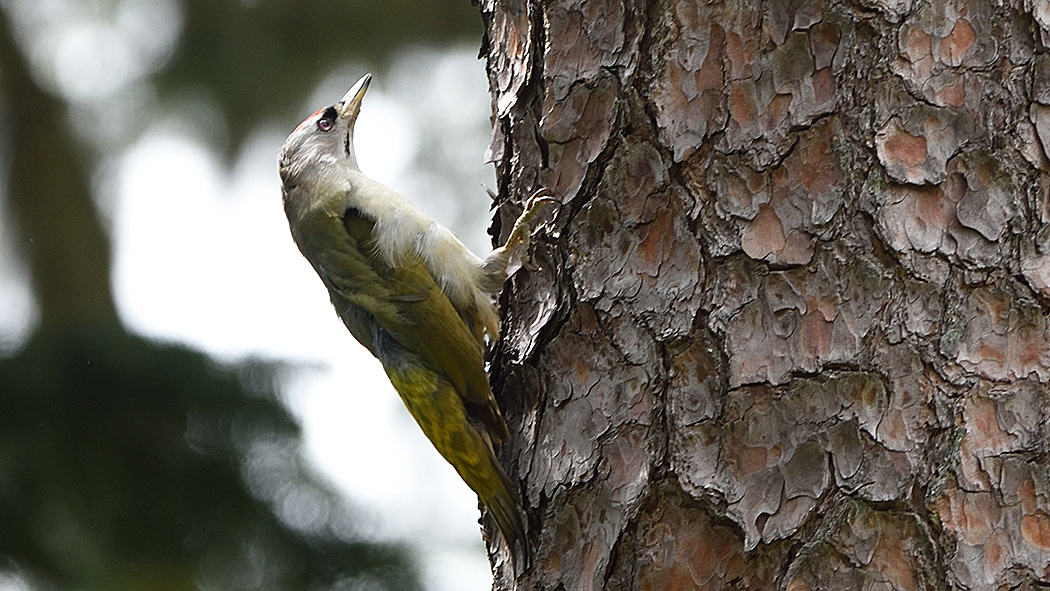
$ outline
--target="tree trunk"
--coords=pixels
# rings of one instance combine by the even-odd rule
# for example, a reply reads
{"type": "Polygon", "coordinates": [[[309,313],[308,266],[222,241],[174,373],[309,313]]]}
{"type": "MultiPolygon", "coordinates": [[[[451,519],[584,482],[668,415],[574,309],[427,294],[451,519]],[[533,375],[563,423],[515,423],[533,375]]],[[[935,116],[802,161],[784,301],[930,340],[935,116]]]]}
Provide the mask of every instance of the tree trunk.
{"type": "MultiPolygon", "coordinates": [[[[1050,228],[1050,5],[1044,0],[1013,2],[891,0],[734,2],[578,0],[482,0],[501,201],[515,203],[541,185],[560,200],[534,238],[532,266],[516,274],[504,299],[504,337],[492,375],[513,434],[502,450],[509,474],[521,484],[533,565],[517,580],[505,564],[496,573],[499,589],[870,589],[1035,589],[1050,586],[1050,228]]],[[[503,207],[503,234],[514,211],[503,207]]]]}
{"type": "Polygon", "coordinates": [[[14,30],[4,10],[0,8],[0,109],[4,117],[0,150],[0,165],[7,165],[6,178],[5,196],[13,218],[7,225],[21,237],[18,244],[30,268],[34,295],[40,310],[41,330],[63,331],[72,328],[108,328],[118,323],[110,286],[110,257],[109,240],[96,214],[89,184],[90,175],[66,115],[66,104],[36,84],[16,42],[14,30]]]}

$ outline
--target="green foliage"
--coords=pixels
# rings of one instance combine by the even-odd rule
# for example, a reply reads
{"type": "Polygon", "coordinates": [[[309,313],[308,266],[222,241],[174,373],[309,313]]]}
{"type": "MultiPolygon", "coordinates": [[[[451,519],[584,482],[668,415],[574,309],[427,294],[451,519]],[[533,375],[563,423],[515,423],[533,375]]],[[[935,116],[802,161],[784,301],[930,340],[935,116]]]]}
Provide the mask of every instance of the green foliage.
{"type": "Polygon", "coordinates": [[[276,395],[277,366],[256,362],[233,368],[221,368],[194,351],[142,341],[113,326],[84,324],[76,330],[55,333],[39,332],[17,356],[0,363],[0,554],[60,587],[90,590],[193,589],[324,589],[366,578],[381,589],[417,589],[414,571],[402,548],[348,540],[354,520],[333,494],[300,464],[297,441],[298,427],[276,395]],[[323,518],[290,523],[275,516],[275,505],[297,500],[308,505],[299,509],[323,518]],[[290,498],[286,492],[308,491],[290,498]]]}

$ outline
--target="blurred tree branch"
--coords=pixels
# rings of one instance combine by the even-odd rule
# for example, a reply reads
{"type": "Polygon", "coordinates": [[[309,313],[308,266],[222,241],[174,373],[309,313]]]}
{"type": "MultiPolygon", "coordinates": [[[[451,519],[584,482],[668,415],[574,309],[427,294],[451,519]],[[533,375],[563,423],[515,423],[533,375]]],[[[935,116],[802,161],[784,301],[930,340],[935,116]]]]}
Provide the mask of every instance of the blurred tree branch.
{"type": "Polygon", "coordinates": [[[15,41],[11,24],[4,11],[0,10],[0,86],[10,132],[8,143],[11,156],[7,197],[25,257],[31,271],[33,288],[40,310],[42,329],[87,322],[116,323],[116,316],[109,280],[110,251],[108,239],[100,224],[93,205],[84,155],[78,152],[74,136],[66,121],[64,104],[36,84],[15,41]]]}

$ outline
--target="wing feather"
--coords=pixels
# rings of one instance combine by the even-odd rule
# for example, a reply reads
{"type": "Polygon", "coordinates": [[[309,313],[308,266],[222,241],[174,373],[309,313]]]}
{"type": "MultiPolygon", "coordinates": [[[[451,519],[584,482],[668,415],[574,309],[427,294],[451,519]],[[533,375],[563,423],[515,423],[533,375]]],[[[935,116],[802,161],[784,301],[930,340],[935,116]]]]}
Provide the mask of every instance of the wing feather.
{"type": "Polygon", "coordinates": [[[375,330],[381,330],[388,334],[396,345],[411,353],[454,387],[472,418],[480,423],[495,441],[502,440],[507,434],[507,428],[492,394],[484,370],[482,354],[472,330],[463,320],[419,256],[412,255],[392,268],[376,251],[373,221],[354,208],[341,213],[330,212],[304,217],[298,239],[310,241],[303,250],[328,288],[334,306],[352,334],[382,362],[388,353],[380,344],[388,340],[375,338],[375,330]]]}

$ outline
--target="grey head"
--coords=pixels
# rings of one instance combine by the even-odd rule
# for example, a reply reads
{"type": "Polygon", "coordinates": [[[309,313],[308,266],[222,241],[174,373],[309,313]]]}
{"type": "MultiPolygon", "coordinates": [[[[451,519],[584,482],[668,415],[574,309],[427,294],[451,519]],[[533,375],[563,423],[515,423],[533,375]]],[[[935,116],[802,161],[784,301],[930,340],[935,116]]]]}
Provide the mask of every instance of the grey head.
{"type": "Polygon", "coordinates": [[[292,189],[302,186],[309,189],[327,177],[347,168],[357,169],[357,165],[353,142],[354,126],[360,110],[362,100],[371,80],[371,74],[365,74],[345,94],[336,104],[320,109],[301,123],[286,139],[281,149],[278,160],[281,179],[286,198],[292,189]]]}

